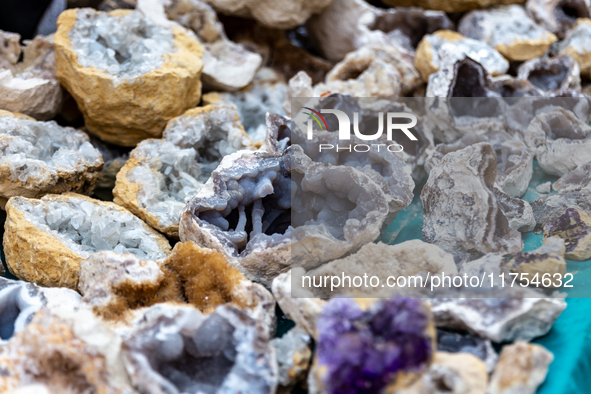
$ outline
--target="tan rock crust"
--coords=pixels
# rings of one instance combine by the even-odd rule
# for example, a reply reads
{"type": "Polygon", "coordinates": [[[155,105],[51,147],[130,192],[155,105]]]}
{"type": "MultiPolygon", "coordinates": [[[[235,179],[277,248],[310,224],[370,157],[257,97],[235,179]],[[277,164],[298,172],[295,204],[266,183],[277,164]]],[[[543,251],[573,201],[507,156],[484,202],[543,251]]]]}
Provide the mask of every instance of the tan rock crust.
{"type": "Polygon", "coordinates": [[[526,0],[383,0],[384,3],[392,7],[420,7],[432,10],[439,10],[452,13],[468,11],[474,9],[491,7],[491,6],[515,4],[522,4],[526,2],[526,0]]]}
{"type": "MultiPolygon", "coordinates": [[[[200,78],[203,65],[201,58],[203,50],[200,44],[180,28],[174,26],[173,31],[175,40],[174,44],[178,51],[168,54],[164,63],[161,67],[133,80],[126,80],[116,85],[113,77],[93,67],[83,67],[78,60],[78,56],[72,47],[69,33],[74,26],[78,10],[72,9],[62,13],[58,20],[58,30],[55,37],[57,76],[76,101],[85,118],[86,126],[91,132],[107,142],[124,146],[134,146],[143,139],[160,137],[167,121],[199,103],[201,95],[201,85],[200,78]]],[[[114,17],[121,17],[131,11],[116,10],[108,14],[114,17]]]]}
{"type": "MultiPolygon", "coordinates": [[[[71,193],[66,193],[62,195],[48,195],[39,200],[32,200],[21,197],[15,197],[9,201],[6,207],[7,217],[5,225],[4,246],[6,261],[10,271],[20,279],[43,286],[54,287],[66,287],[77,290],[79,275],[79,266],[84,257],[71,249],[51,233],[39,228],[25,217],[25,213],[15,206],[23,200],[36,204],[41,204],[46,201],[66,202],[71,198],[80,199],[119,212],[123,215],[132,215],[127,210],[114,203],[100,201],[84,196],[71,193]]],[[[169,254],[170,246],[166,239],[148,226],[144,224],[144,229],[153,236],[164,253],[169,254]]]]}

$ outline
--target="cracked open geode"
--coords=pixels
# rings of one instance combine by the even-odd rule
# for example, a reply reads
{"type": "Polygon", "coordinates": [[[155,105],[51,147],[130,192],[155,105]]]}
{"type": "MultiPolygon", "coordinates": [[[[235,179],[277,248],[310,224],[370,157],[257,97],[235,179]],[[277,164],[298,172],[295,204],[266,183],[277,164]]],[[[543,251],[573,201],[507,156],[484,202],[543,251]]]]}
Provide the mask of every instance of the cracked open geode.
{"type": "Polygon", "coordinates": [[[231,107],[209,106],[192,109],[167,123],[162,140],[150,139],[142,142],[130,153],[130,158],[119,172],[114,190],[114,202],[125,207],[159,231],[173,237],[178,237],[178,228],[180,215],[185,204],[199,192],[223,157],[239,150],[252,148],[250,140],[244,131],[235,110],[231,107]]]}
{"type": "Polygon", "coordinates": [[[77,290],[80,262],[96,251],[109,250],[119,253],[132,253],[142,259],[156,259],[166,257],[170,252],[170,245],[166,239],[124,208],[112,203],[95,200],[81,195],[68,193],[61,195],[48,195],[39,200],[20,197],[14,197],[6,204],[7,216],[5,227],[4,242],[7,264],[11,272],[21,279],[44,286],[67,287],[77,290]]]}
{"type": "Polygon", "coordinates": [[[217,250],[222,253],[250,279],[267,285],[274,277],[287,268],[290,257],[291,230],[290,157],[278,153],[239,151],[225,157],[200,191],[187,205],[182,213],[179,230],[181,240],[195,242],[199,245],[217,250]]]}
{"type": "Polygon", "coordinates": [[[143,317],[123,342],[123,360],[133,386],[141,393],[162,394],[202,393],[215,394],[244,392],[262,394],[274,394],[278,383],[278,374],[274,350],[270,344],[268,330],[263,323],[249,316],[247,312],[234,305],[223,305],[216,308],[214,312],[204,315],[194,308],[167,304],[158,304],[146,310],[143,317]]]}
{"type": "Polygon", "coordinates": [[[98,180],[103,163],[100,153],[92,146],[86,134],[72,128],[62,127],[54,122],[39,122],[25,116],[0,110],[0,208],[3,208],[9,198],[14,196],[37,197],[52,193],[61,193],[70,191],[85,194],[91,194],[98,180]]]}
{"type": "Polygon", "coordinates": [[[553,93],[562,92],[571,90],[580,91],[581,85],[580,73],[578,64],[569,55],[559,55],[551,58],[546,56],[530,60],[520,65],[518,69],[518,78],[528,81],[546,94],[553,93]]]}
{"type": "Polygon", "coordinates": [[[137,11],[117,10],[107,14],[86,8],[65,10],[60,16],[58,22],[58,30],[55,37],[57,76],[76,101],[85,119],[86,126],[90,132],[107,142],[125,146],[134,146],[143,139],[160,137],[167,121],[199,103],[201,92],[202,46],[181,27],[166,27],[155,24],[137,11]]]}

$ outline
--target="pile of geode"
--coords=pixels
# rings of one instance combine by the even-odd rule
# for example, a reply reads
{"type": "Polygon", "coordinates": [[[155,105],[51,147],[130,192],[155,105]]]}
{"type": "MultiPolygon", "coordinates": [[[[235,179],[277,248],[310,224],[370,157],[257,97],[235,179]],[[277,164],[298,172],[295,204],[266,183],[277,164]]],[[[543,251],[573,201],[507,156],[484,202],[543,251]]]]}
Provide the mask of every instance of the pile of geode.
{"type": "Polygon", "coordinates": [[[363,0],[235,0],[73,0],[59,18],[56,34],[21,43],[18,35],[0,30],[0,212],[6,268],[18,281],[0,277],[0,393],[287,393],[293,389],[321,394],[356,393],[434,394],[439,393],[533,393],[544,380],[553,354],[529,341],[547,333],[567,304],[533,287],[516,287],[500,293],[472,293],[465,288],[429,299],[399,297],[390,291],[376,294],[362,287],[353,294],[345,286],[292,295],[292,279],[333,275],[393,275],[565,274],[567,260],[591,259],[591,132],[586,82],[591,75],[591,7],[587,1],[518,0],[382,0],[380,9],[363,0]],[[316,109],[348,106],[347,96],[381,98],[420,97],[423,108],[394,101],[355,108],[373,125],[382,112],[416,112],[416,139],[400,153],[374,151],[352,154],[346,149],[318,156],[319,145],[335,143],[336,133],[317,129],[312,140],[305,140],[301,109],[290,99],[307,97],[316,109]],[[378,242],[397,215],[411,217],[422,203],[422,238],[393,245],[378,242]],[[544,233],[544,246],[523,252],[522,232],[544,233]],[[556,181],[532,188],[535,162],[556,181]],[[277,306],[296,324],[286,333],[277,306]],[[499,355],[492,344],[505,344],[499,355]]]}

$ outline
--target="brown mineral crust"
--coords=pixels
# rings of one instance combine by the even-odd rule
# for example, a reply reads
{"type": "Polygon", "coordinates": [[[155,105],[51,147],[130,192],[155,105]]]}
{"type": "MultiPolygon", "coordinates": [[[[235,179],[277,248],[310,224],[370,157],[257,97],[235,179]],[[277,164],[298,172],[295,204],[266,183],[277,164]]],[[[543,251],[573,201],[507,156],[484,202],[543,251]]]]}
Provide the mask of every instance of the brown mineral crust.
{"type": "Polygon", "coordinates": [[[486,8],[491,6],[517,4],[524,4],[527,0],[383,0],[384,3],[392,7],[421,7],[429,10],[439,10],[451,13],[468,11],[473,9],[486,8]]]}
{"type": "MultiPolygon", "coordinates": [[[[57,238],[45,231],[39,229],[25,218],[23,212],[13,207],[10,199],[6,206],[7,216],[3,242],[7,265],[11,273],[20,279],[43,286],[52,287],[67,287],[77,291],[78,285],[80,263],[84,258],[70,249],[57,238]]],[[[55,201],[66,200],[70,197],[83,199],[95,204],[99,204],[119,211],[126,215],[130,214],[127,210],[114,203],[101,201],[73,193],[67,193],[60,195],[46,195],[41,201],[55,201]]],[[[146,225],[146,229],[158,237],[158,243],[163,250],[170,251],[169,241],[146,225]]],[[[13,197],[18,199],[23,197],[13,197]]]]}
{"type": "Polygon", "coordinates": [[[9,343],[3,348],[0,357],[0,369],[2,377],[0,381],[0,392],[6,393],[19,387],[31,384],[44,384],[53,393],[90,393],[103,394],[132,393],[131,388],[116,384],[109,377],[107,361],[105,356],[77,337],[72,327],[62,320],[52,315],[46,310],[42,308],[35,316],[30,324],[24,329],[13,337],[9,343]]]}
{"type": "MultiPolygon", "coordinates": [[[[100,165],[89,167],[82,171],[58,171],[57,176],[45,178],[43,182],[32,184],[23,183],[20,179],[12,179],[9,166],[0,166],[0,209],[4,209],[9,198],[15,196],[20,196],[32,198],[39,198],[47,194],[61,194],[67,192],[79,193],[86,195],[92,194],[99,179],[103,163],[100,165]]],[[[6,116],[31,120],[35,119],[23,114],[16,113],[0,110],[0,117],[6,116]]],[[[10,144],[10,140],[5,136],[0,135],[0,147],[5,140],[10,144]]]]}
{"type": "MultiPolygon", "coordinates": [[[[77,10],[73,9],[62,13],[58,20],[58,30],[55,36],[56,73],[59,80],[75,99],[85,119],[86,126],[90,132],[107,142],[124,146],[134,146],[144,139],[160,137],[168,120],[183,113],[186,109],[197,106],[201,97],[201,83],[200,78],[203,65],[201,58],[203,50],[200,44],[180,28],[173,28],[174,43],[178,51],[169,55],[161,67],[133,80],[126,80],[114,87],[114,78],[93,67],[83,67],[78,60],[78,56],[72,47],[69,33],[75,25],[77,10]],[[96,97],[103,98],[97,101],[96,97]]],[[[132,11],[124,10],[115,10],[108,14],[114,17],[120,17],[132,11]]]]}

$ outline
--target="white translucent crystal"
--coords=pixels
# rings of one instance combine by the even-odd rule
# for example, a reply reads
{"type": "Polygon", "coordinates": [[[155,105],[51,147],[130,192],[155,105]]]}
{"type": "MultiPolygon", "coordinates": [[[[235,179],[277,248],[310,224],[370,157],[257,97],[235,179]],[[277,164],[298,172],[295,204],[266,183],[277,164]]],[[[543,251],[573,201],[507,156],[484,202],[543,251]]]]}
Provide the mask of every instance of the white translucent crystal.
{"type": "Polygon", "coordinates": [[[164,55],[176,51],[172,29],[155,24],[138,12],[133,12],[117,17],[104,13],[98,13],[91,9],[80,9],[77,13],[75,25],[70,31],[69,36],[74,50],[78,55],[78,62],[85,67],[94,67],[118,79],[132,79],[148,73],[161,67],[164,61],[164,55]]]}
{"type": "Polygon", "coordinates": [[[99,166],[102,162],[101,154],[90,144],[88,136],[83,132],[67,127],[62,127],[54,122],[42,122],[9,116],[0,116],[0,168],[6,166],[9,170],[9,180],[33,185],[47,178],[56,178],[59,172],[73,172],[82,170],[86,168],[99,166]]]}
{"type": "Polygon", "coordinates": [[[156,237],[142,221],[130,213],[126,214],[119,209],[101,204],[94,203],[86,199],[70,196],[67,201],[35,200],[21,199],[15,200],[16,207],[24,213],[26,220],[32,223],[39,229],[49,233],[58,239],[74,252],[86,258],[96,251],[111,250],[120,253],[131,253],[142,259],[158,259],[166,256],[156,237]]]}

